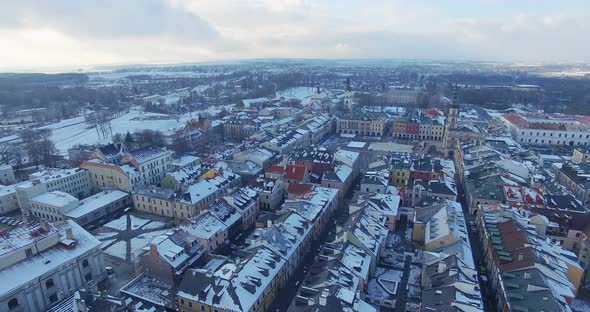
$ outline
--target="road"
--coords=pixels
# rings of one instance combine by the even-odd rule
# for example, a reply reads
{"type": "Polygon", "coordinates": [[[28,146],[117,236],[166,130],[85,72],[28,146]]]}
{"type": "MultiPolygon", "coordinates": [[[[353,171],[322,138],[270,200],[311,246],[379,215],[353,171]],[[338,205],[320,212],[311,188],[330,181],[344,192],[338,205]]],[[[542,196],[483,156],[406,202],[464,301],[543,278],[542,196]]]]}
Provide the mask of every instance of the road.
{"type": "MultiPolygon", "coordinates": [[[[466,225],[468,230],[468,235],[475,265],[477,270],[480,271],[480,267],[483,262],[483,253],[476,226],[475,227],[476,217],[473,215],[469,214],[469,211],[465,195],[462,186],[457,181],[458,200],[462,206],[463,213],[464,213],[466,225]],[[469,222],[473,222],[473,226],[469,222]],[[475,230],[471,230],[474,226],[475,230]]],[[[488,312],[492,312],[496,311],[496,307],[492,304],[495,302],[494,295],[490,288],[488,283],[483,283],[481,279],[479,279],[480,287],[482,294],[482,299],[484,303],[484,311],[488,312]]],[[[488,275],[487,277],[488,281],[490,280],[488,275]]]]}

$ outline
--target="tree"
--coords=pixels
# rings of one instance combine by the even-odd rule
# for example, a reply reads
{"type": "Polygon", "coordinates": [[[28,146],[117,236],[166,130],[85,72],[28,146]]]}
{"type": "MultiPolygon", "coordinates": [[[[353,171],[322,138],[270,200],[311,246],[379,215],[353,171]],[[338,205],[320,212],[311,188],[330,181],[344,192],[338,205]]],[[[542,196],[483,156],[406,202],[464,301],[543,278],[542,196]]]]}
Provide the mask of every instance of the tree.
{"type": "Polygon", "coordinates": [[[12,143],[3,143],[5,144],[0,144],[0,161],[1,161],[5,164],[10,164],[11,161],[16,159],[20,151],[17,145],[12,143]]]}
{"type": "Polygon", "coordinates": [[[117,133],[113,135],[112,139],[113,143],[119,143],[123,142],[124,139],[122,134],[121,133],[117,133]]]}
{"type": "Polygon", "coordinates": [[[24,129],[19,135],[22,140],[30,162],[35,163],[36,167],[41,163],[46,166],[50,166],[54,165],[55,154],[57,156],[57,150],[51,138],[51,129],[24,129]]]}

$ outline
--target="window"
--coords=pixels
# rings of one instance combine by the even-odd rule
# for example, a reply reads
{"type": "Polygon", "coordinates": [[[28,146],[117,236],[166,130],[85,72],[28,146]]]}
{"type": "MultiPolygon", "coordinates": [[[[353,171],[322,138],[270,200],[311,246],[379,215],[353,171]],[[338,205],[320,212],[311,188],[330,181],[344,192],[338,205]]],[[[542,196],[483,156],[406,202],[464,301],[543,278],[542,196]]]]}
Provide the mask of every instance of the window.
{"type": "Polygon", "coordinates": [[[92,280],[92,275],[90,272],[86,274],[85,277],[86,281],[88,282],[92,280]]]}
{"type": "Polygon", "coordinates": [[[58,300],[58,298],[57,293],[52,294],[49,298],[50,302],[53,303],[57,302],[58,300]]]}
{"type": "Polygon", "coordinates": [[[18,299],[14,298],[12,299],[8,302],[8,309],[11,310],[17,308],[19,305],[18,299]]]}
{"type": "Polygon", "coordinates": [[[46,284],[46,289],[49,289],[53,287],[54,286],[54,282],[53,279],[48,279],[45,284],[46,284]]]}
{"type": "Polygon", "coordinates": [[[83,268],[87,268],[89,265],[89,263],[87,259],[84,259],[82,263],[83,268]]]}
{"type": "Polygon", "coordinates": [[[33,254],[31,249],[29,248],[25,250],[26,257],[31,257],[33,254]]]}

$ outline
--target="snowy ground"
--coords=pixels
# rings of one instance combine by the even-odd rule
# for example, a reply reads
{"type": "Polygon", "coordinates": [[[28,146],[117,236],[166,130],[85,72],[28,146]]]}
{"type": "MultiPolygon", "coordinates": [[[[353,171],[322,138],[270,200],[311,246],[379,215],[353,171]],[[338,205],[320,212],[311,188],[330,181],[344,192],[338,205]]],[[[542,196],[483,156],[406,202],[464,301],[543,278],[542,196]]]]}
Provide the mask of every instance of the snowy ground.
{"type": "Polygon", "coordinates": [[[304,87],[293,87],[295,88],[290,88],[282,91],[278,91],[276,94],[276,98],[284,97],[286,100],[293,99],[297,99],[301,101],[302,103],[307,102],[309,102],[310,98],[314,94],[315,90],[314,88],[304,87]]]}
{"type": "Polygon", "coordinates": [[[126,252],[126,247],[127,245],[125,241],[118,241],[103,251],[105,253],[114,257],[125,260],[126,258],[127,250],[126,252]]]}
{"type": "Polygon", "coordinates": [[[152,221],[142,227],[142,229],[146,230],[153,229],[158,229],[166,226],[166,224],[162,222],[158,221],[152,221]]]}
{"type": "Polygon", "coordinates": [[[114,232],[104,232],[102,233],[98,233],[94,235],[95,237],[96,238],[100,240],[104,240],[112,237],[118,235],[118,233],[114,232]]]}
{"type": "MultiPolygon", "coordinates": [[[[140,108],[134,107],[127,113],[112,120],[111,124],[113,134],[119,133],[124,134],[128,132],[132,133],[146,129],[156,129],[163,132],[166,135],[172,135],[177,128],[182,127],[192,118],[196,118],[199,113],[205,115],[214,116],[220,112],[221,108],[212,108],[205,110],[192,112],[191,114],[187,113],[180,116],[176,116],[142,112],[140,108]]],[[[106,144],[111,143],[111,138],[103,138],[99,136],[95,128],[91,128],[85,121],[85,116],[80,116],[44,126],[41,128],[52,129],[52,139],[61,155],[67,155],[67,150],[78,144],[106,144]]],[[[1,140],[13,139],[13,136],[0,139],[1,140]]]]}
{"type": "Polygon", "coordinates": [[[109,222],[104,225],[104,227],[105,227],[121,231],[123,231],[127,229],[127,215],[124,215],[119,218],[109,222]]]}
{"type": "Polygon", "coordinates": [[[136,217],[131,215],[130,217],[131,221],[131,228],[133,229],[137,229],[143,226],[149,222],[151,221],[146,219],[136,217]]]}
{"type": "Polygon", "coordinates": [[[579,299],[575,298],[572,302],[570,306],[571,310],[574,312],[585,312],[590,311],[590,299],[579,299]]]}

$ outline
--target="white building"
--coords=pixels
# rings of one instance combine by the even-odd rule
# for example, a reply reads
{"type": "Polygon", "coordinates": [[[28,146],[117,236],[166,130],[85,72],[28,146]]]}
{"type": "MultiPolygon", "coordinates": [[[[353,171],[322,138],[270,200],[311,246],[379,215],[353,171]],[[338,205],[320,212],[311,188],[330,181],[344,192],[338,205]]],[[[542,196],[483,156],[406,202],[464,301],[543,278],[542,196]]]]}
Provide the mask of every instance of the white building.
{"type": "Polygon", "coordinates": [[[24,214],[30,207],[30,200],[34,197],[43,193],[54,191],[59,191],[67,193],[78,198],[83,198],[89,196],[92,192],[92,185],[89,172],[84,169],[77,168],[73,169],[50,169],[29,175],[29,181],[23,182],[15,185],[19,205],[24,214]]]}
{"type": "Polygon", "coordinates": [[[148,146],[146,147],[127,152],[123,157],[120,164],[129,164],[134,167],[140,174],[140,180],[142,185],[151,185],[159,183],[163,179],[167,172],[171,170],[172,166],[172,152],[166,149],[153,146],[148,146]]]}
{"type": "Polygon", "coordinates": [[[13,169],[11,165],[0,165],[0,184],[8,185],[16,183],[16,180],[14,174],[13,169]]]}
{"type": "Polygon", "coordinates": [[[555,145],[588,146],[590,143],[590,127],[578,121],[572,116],[549,114],[540,114],[545,117],[542,117],[537,114],[503,114],[502,118],[508,126],[515,141],[524,145],[555,145]]]}
{"type": "Polygon", "coordinates": [[[18,209],[18,201],[15,188],[13,185],[5,186],[0,185],[0,215],[13,211],[18,209]]]}
{"type": "Polygon", "coordinates": [[[8,230],[0,238],[0,279],[6,282],[0,284],[0,312],[12,311],[41,312],[71,295],[79,289],[95,285],[105,278],[105,265],[100,247],[101,242],[72,221],[64,221],[51,224],[43,223],[27,223],[8,230]]]}
{"type": "Polygon", "coordinates": [[[80,201],[78,199],[67,193],[59,191],[54,191],[52,192],[47,192],[33,197],[30,201],[29,211],[33,216],[44,219],[51,222],[64,220],[64,215],[80,205],[80,201]]]}

